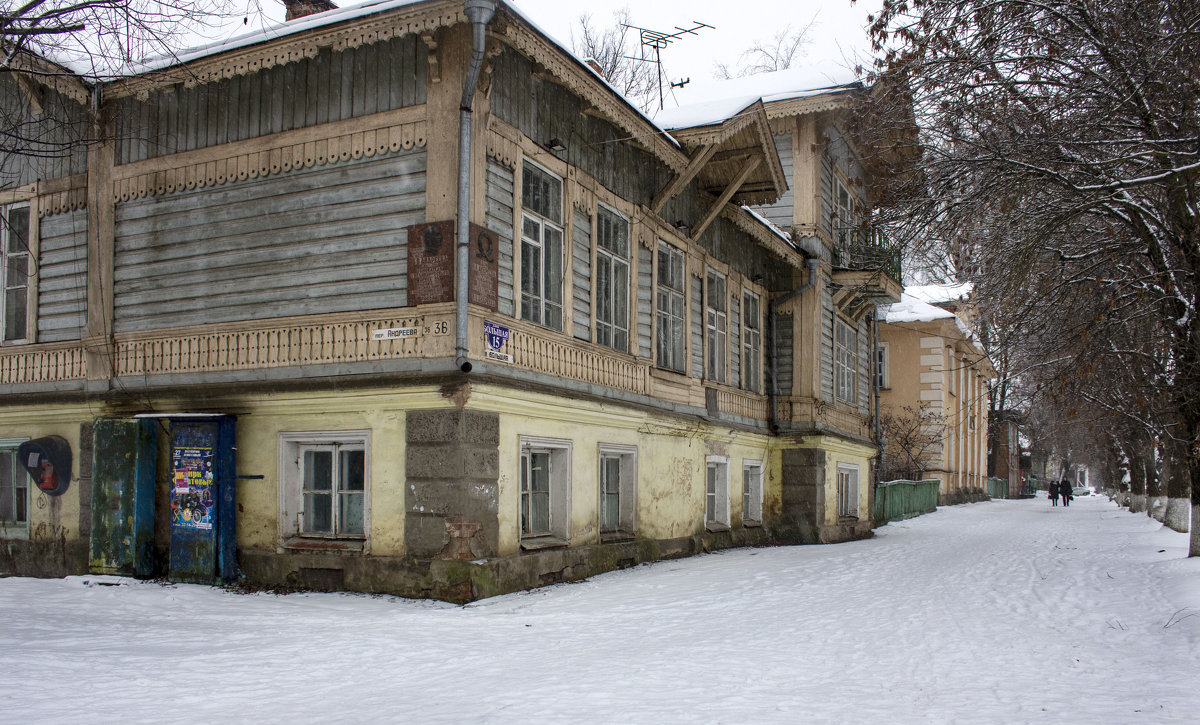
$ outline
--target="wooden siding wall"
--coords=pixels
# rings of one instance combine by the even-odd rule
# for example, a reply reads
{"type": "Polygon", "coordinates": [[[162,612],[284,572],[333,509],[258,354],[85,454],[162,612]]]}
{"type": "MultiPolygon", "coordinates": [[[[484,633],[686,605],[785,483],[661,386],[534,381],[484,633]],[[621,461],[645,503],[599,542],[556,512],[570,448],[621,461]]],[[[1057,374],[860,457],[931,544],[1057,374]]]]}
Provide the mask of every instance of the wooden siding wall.
{"type": "Polygon", "coordinates": [[[690,349],[693,377],[700,378],[705,378],[705,354],[704,345],[705,317],[703,287],[704,279],[693,276],[690,279],[690,302],[691,342],[690,349]]]}
{"type": "MultiPolygon", "coordinates": [[[[831,244],[833,239],[833,230],[832,215],[835,209],[833,197],[834,191],[834,162],[827,146],[820,158],[821,167],[820,182],[820,217],[817,228],[825,232],[826,245],[831,244]]],[[[833,258],[829,250],[824,250],[822,256],[828,262],[833,258]]]]}
{"type": "Polygon", "coordinates": [[[830,278],[825,277],[821,286],[821,318],[820,383],[820,399],[831,402],[835,399],[834,382],[834,324],[836,315],[830,278]]]}
{"type": "Polygon", "coordinates": [[[793,134],[774,135],[774,140],[788,185],[788,190],[779,200],[772,204],[755,207],[760,213],[773,223],[782,228],[786,229],[794,225],[793,158],[793,134]]]}
{"type": "Polygon", "coordinates": [[[545,148],[552,137],[560,139],[567,148],[557,156],[576,166],[622,198],[647,206],[654,195],[668,183],[673,175],[649,153],[626,141],[628,135],[604,119],[584,113],[578,98],[565,88],[539,75],[534,63],[507,46],[495,59],[490,100],[492,113],[545,148]]]}
{"type": "Polygon", "coordinates": [[[6,109],[5,148],[7,152],[0,156],[0,186],[8,188],[27,185],[42,179],[55,179],[86,172],[87,152],[83,140],[91,136],[85,107],[77,102],[46,88],[42,88],[42,113],[36,113],[26,95],[18,87],[11,77],[0,78],[0,107],[6,109]]]}
{"type": "Polygon", "coordinates": [[[405,227],[424,220],[426,152],[411,151],[204,190],[142,199],[117,205],[114,274],[114,327],[117,332],[298,315],[399,307],[406,305],[407,257],[405,227]]]}
{"type": "Polygon", "coordinates": [[[858,323],[858,406],[859,412],[865,415],[869,412],[872,379],[871,381],[870,370],[873,360],[870,349],[870,326],[865,318],[858,323]]]}
{"type": "MultiPolygon", "coordinates": [[[[777,356],[775,373],[780,395],[785,397],[793,395],[794,373],[794,316],[789,313],[776,313],[777,356]]],[[[764,348],[764,355],[766,366],[770,366],[769,346],[764,348]]],[[[769,340],[764,342],[765,347],[770,345],[769,340]]]]}
{"type": "Polygon", "coordinates": [[[82,339],[86,322],[87,274],[87,210],[77,211],[44,217],[39,220],[38,243],[38,270],[37,341],[42,342],[56,342],[82,339]]]}
{"type": "Polygon", "coordinates": [[[591,326],[591,296],[592,274],[591,239],[591,216],[577,208],[573,215],[573,232],[571,266],[573,321],[573,333],[576,338],[588,341],[592,341],[591,326]]]}
{"type": "Polygon", "coordinates": [[[515,317],[514,276],[514,171],[490,157],[487,162],[486,201],[485,215],[487,228],[497,233],[499,238],[500,254],[498,277],[498,313],[515,317]]]}
{"type": "Polygon", "coordinates": [[[639,355],[650,359],[653,355],[653,327],[656,303],[653,285],[653,250],[638,244],[637,249],[637,307],[636,318],[637,350],[639,355]]]}
{"type": "Polygon", "coordinates": [[[741,358],[742,354],[741,345],[741,290],[737,289],[735,293],[730,295],[728,308],[729,332],[728,339],[730,352],[728,370],[728,384],[734,387],[741,387],[741,358]]]}
{"type": "Polygon", "coordinates": [[[116,163],[121,164],[322,124],[425,103],[427,79],[427,50],[415,35],[407,35],[384,42],[350,48],[337,53],[326,47],[313,57],[208,84],[187,87],[181,82],[168,91],[155,93],[145,102],[132,97],[118,101],[116,113],[117,140],[116,163]]]}

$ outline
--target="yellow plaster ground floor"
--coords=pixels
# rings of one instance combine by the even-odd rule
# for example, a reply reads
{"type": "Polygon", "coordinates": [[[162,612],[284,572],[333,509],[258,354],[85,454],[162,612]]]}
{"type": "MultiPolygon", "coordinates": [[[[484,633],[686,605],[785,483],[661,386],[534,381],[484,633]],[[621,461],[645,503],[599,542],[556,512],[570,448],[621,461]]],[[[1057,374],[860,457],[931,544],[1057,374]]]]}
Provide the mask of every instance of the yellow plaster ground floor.
{"type": "MultiPolygon", "coordinates": [[[[63,436],[75,452],[70,489],[55,498],[31,491],[24,523],[5,530],[6,555],[0,567],[10,573],[59,574],[86,568],[90,518],[91,422],[98,418],[159,414],[155,548],[161,561],[170,536],[161,521],[171,475],[166,433],[172,413],[220,413],[236,416],[236,550],[248,585],[353,589],[462,600],[582,576],[647,560],[737,545],[841,540],[869,533],[871,447],[825,435],[797,439],[618,405],[488,384],[453,386],[402,386],[172,397],[117,404],[58,404],[0,408],[0,441],[11,443],[47,435],[63,436]],[[798,500],[787,471],[798,471],[811,479],[798,500]],[[819,467],[796,467],[811,458],[819,467]]],[[[97,455],[104,455],[104,441],[96,440],[97,455]]]]}

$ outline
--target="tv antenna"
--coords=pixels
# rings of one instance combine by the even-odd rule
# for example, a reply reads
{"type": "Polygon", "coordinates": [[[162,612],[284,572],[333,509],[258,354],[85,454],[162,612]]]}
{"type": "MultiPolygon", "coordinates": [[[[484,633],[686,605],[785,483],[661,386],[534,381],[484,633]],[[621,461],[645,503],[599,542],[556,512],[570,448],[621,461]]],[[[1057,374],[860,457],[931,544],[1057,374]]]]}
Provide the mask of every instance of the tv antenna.
{"type": "Polygon", "coordinates": [[[623,23],[623,27],[638,31],[643,54],[639,57],[625,56],[630,60],[653,63],[656,67],[657,79],[657,85],[659,93],[660,110],[664,107],[663,74],[661,58],[661,51],[675,41],[687,35],[698,35],[698,31],[705,28],[715,29],[715,27],[702,22],[693,20],[691,27],[683,28],[675,25],[674,32],[664,32],[623,23]],[[648,57],[649,51],[653,51],[653,57],[648,57]]]}

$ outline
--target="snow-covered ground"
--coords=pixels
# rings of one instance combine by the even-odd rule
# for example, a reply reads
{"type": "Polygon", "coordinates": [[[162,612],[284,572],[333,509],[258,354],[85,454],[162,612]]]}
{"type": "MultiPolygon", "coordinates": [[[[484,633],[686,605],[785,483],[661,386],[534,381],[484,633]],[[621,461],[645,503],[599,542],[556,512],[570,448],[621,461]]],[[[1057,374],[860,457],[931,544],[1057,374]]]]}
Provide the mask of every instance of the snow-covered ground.
{"type": "Polygon", "coordinates": [[[959,506],[881,528],[874,539],[839,545],[736,550],[615,572],[592,580],[482,601],[469,606],[341,594],[239,595],[213,588],[132,582],[107,587],[94,578],[0,580],[0,716],[6,722],[342,722],[467,723],[482,722],[693,723],[1095,723],[1198,722],[1200,709],[1200,559],[1186,559],[1186,537],[1095,496],[1053,509],[1044,498],[959,506]]]}

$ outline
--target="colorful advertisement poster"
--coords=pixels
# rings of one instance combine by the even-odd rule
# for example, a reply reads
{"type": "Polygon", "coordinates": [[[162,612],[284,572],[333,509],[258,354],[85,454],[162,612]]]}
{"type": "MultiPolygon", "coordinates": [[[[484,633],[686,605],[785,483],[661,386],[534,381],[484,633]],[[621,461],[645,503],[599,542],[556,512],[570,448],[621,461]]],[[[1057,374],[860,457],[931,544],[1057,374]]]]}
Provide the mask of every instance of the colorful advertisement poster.
{"type": "Polygon", "coordinates": [[[172,452],[171,523],[173,527],[207,530],[211,530],[214,522],[215,492],[213,473],[213,449],[209,447],[174,447],[172,452]]]}

